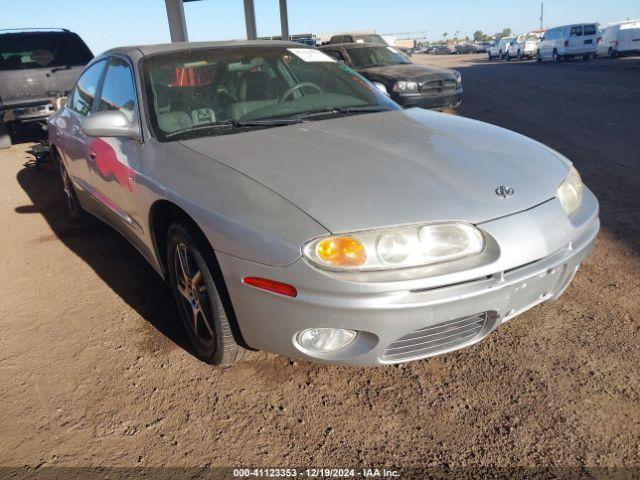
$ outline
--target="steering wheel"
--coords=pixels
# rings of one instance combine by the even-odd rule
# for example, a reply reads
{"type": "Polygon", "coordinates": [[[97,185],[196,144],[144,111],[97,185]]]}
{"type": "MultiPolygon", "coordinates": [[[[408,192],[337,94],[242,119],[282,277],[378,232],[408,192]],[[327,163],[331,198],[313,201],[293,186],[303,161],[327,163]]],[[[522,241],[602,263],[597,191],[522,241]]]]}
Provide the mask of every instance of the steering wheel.
{"type": "Polygon", "coordinates": [[[297,90],[306,87],[310,87],[318,91],[318,93],[324,93],[324,91],[316,84],[312,82],[301,82],[288,89],[279,99],[279,103],[282,103],[289,97],[297,90]]]}

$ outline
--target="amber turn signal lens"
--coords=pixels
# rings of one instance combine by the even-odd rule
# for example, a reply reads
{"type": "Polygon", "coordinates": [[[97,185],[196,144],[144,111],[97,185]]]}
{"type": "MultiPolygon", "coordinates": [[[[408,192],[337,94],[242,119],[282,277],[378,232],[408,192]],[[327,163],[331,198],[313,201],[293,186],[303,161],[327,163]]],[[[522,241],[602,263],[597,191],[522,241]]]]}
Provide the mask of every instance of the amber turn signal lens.
{"type": "Polygon", "coordinates": [[[316,254],[318,258],[330,265],[337,266],[359,266],[364,264],[367,258],[364,246],[356,240],[350,237],[331,237],[319,242],[316,247],[316,254]]]}

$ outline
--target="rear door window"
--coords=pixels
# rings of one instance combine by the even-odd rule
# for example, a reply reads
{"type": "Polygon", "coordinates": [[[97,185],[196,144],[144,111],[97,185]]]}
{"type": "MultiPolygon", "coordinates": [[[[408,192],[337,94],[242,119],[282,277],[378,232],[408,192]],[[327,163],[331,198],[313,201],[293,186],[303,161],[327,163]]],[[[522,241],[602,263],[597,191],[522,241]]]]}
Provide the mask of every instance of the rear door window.
{"type": "Polygon", "coordinates": [[[575,27],[571,27],[570,37],[578,37],[583,35],[583,31],[582,26],[573,26],[575,27]]]}
{"type": "Polygon", "coordinates": [[[136,95],[132,72],[128,63],[123,59],[114,56],[109,62],[102,89],[98,109],[98,111],[118,110],[124,114],[130,122],[133,120],[135,109],[136,111],[136,95]]]}
{"type": "Polygon", "coordinates": [[[72,110],[84,116],[90,115],[97,90],[105,65],[106,61],[99,61],[90,67],[82,74],[77,83],[70,100],[72,110]]]}
{"type": "Polygon", "coordinates": [[[596,33],[596,26],[594,25],[585,25],[584,28],[584,35],[586,36],[591,35],[595,35],[596,33]]]}
{"type": "Polygon", "coordinates": [[[341,52],[337,50],[325,50],[324,52],[328,55],[339,61],[345,62],[345,59],[341,52]]]}
{"type": "Polygon", "coordinates": [[[88,63],[94,56],[83,41],[76,34],[69,32],[22,32],[20,33],[0,34],[0,70],[14,70],[38,68],[45,68],[82,66],[88,63]]]}

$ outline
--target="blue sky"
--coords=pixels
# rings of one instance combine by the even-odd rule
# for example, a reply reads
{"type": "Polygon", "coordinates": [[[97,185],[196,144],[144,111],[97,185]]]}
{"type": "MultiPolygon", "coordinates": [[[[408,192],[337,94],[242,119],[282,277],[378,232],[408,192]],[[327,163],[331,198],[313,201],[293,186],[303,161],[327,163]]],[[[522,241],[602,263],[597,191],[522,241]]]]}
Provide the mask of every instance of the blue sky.
{"type": "MultiPolygon", "coordinates": [[[[462,36],[473,34],[478,29],[491,34],[510,26],[515,32],[525,32],[538,26],[540,0],[520,0],[513,2],[506,0],[458,0],[446,2],[437,0],[289,0],[290,32],[295,33],[326,33],[339,31],[376,29],[379,33],[426,32],[429,39],[440,39],[445,31],[451,36],[458,30],[462,36]]],[[[0,0],[0,28],[33,27],[66,27],[80,34],[95,53],[120,45],[169,41],[169,37],[164,0],[0,0]]],[[[242,0],[204,0],[185,4],[190,40],[215,40],[244,38],[245,30],[242,0]]],[[[545,5],[545,27],[581,21],[596,21],[604,23],[630,18],[640,18],[640,0],[546,0],[545,5]]],[[[279,33],[278,0],[255,0],[258,35],[274,35],[279,33]]]]}

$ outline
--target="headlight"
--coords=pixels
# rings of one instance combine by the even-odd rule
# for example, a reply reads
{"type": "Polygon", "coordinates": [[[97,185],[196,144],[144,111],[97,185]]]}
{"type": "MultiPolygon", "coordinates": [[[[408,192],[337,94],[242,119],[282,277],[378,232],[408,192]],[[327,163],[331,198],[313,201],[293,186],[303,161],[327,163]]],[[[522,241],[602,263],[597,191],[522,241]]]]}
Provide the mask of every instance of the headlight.
{"type": "Polygon", "coordinates": [[[566,178],[557,190],[557,195],[563,207],[568,215],[570,215],[576,211],[580,205],[582,200],[584,188],[580,175],[574,167],[571,168],[566,178]]]}
{"type": "Polygon", "coordinates": [[[428,225],[403,227],[362,232],[345,235],[320,238],[306,244],[303,248],[304,257],[320,268],[343,271],[383,270],[414,267],[454,260],[479,253],[483,250],[485,242],[482,233],[472,225],[461,223],[447,223],[428,225]]]}
{"type": "Polygon", "coordinates": [[[402,94],[410,94],[414,93],[414,94],[418,92],[418,83],[414,81],[399,81],[394,84],[392,91],[402,94]]]}

